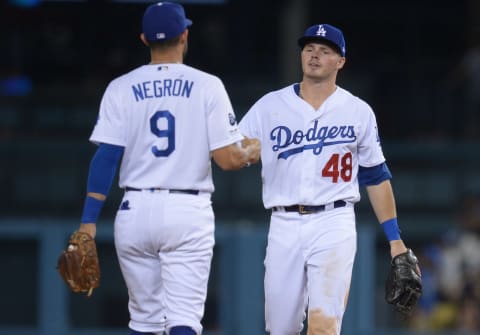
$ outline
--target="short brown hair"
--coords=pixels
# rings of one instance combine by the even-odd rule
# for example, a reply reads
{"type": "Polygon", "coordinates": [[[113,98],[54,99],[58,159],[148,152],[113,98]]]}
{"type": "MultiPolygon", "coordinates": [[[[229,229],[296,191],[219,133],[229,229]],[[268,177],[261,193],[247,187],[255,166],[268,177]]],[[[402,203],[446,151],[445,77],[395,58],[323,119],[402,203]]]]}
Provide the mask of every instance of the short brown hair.
{"type": "Polygon", "coordinates": [[[167,40],[161,41],[148,41],[149,47],[153,50],[161,51],[164,50],[169,49],[172,47],[177,45],[180,41],[180,36],[182,35],[180,35],[173,38],[167,40]]]}

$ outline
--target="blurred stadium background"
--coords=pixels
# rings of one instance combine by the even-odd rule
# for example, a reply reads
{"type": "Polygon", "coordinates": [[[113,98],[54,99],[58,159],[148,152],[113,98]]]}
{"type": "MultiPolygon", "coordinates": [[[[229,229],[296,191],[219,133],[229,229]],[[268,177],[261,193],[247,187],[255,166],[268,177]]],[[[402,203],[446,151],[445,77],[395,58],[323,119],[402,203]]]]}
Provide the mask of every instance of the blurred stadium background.
{"type": "MultiPolygon", "coordinates": [[[[302,79],[296,38],[311,24],[325,22],[342,27],[347,41],[347,64],[339,76],[339,84],[368,101],[376,112],[385,154],[392,172],[403,237],[421,258],[425,283],[424,297],[412,320],[400,320],[383,301],[383,283],[388,263],[388,248],[365,197],[357,206],[359,244],[351,295],[342,335],[399,334],[480,334],[480,2],[476,0],[332,1],[310,0],[182,0],[192,24],[187,63],[223,78],[239,119],[262,94],[302,79]]],[[[112,240],[112,219],[122,191],[114,186],[102,215],[98,237],[103,278],[102,287],[89,299],[69,293],[55,272],[56,258],[81,215],[89,162],[95,147],[88,142],[103,91],[111,78],[147,62],[148,53],[139,40],[141,14],[149,1],[79,0],[75,1],[5,0],[0,3],[0,179],[0,262],[5,270],[1,278],[0,334],[19,335],[86,334],[111,335],[128,334],[127,294],[118,267],[112,240]]],[[[217,220],[217,244],[204,322],[206,334],[226,335],[263,334],[263,259],[268,216],[262,205],[259,166],[228,173],[214,169],[216,189],[213,199],[217,220]]]]}

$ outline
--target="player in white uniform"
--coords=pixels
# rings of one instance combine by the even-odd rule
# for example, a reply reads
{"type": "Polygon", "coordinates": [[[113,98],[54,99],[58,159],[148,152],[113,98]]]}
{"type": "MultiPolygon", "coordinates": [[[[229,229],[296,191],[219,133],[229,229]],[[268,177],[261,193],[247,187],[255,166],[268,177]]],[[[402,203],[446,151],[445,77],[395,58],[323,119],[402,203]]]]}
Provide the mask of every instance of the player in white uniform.
{"type": "Polygon", "coordinates": [[[341,324],[348,297],[356,247],[356,236],[354,204],[360,200],[359,184],[366,186],[371,203],[390,243],[392,257],[407,250],[400,237],[393,193],[390,182],[391,177],[380,145],[375,116],[368,104],[336,84],[337,73],[345,64],[345,42],[341,30],[327,24],[310,26],[298,41],[301,51],[303,78],[301,82],[267,94],[255,103],[240,122],[241,132],[247,136],[260,139],[262,146],[261,152],[264,207],[272,209],[265,262],[265,307],[267,331],[274,335],[300,334],[308,311],[308,334],[340,335],[341,324]]]}
{"type": "Polygon", "coordinates": [[[120,158],[119,186],[126,190],[114,222],[114,241],[122,273],[128,289],[131,335],[148,334],[193,335],[202,333],[201,320],[203,316],[214,241],[214,216],[211,204],[211,194],[214,190],[211,172],[211,157],[222,169],[233,170],[258,161],[260,151],[259,140],[246,139],[240,134],[228,95],[220,79],[216,77],[183,64],[188,38],[188,28],[192,23],[185,15],[183,7],[176,3],[164,2],[149,6],[144,13],[142,40],[151,50],[151,62],[115,79],[108,85],[101,103],[98,120],[90,139],[99,145],[90,165],[86,199],[79,230],[95,236],[97,219],[110,188],[120,158]]]}

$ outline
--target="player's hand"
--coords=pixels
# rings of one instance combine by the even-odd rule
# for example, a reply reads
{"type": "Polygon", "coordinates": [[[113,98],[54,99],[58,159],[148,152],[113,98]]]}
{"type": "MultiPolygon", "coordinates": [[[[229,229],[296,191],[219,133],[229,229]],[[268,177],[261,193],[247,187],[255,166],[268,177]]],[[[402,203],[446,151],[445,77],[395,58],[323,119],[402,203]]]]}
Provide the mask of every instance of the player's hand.
{"type": "MultiPolygon", "coordinates": [[[[391,241],[390,242],[390,249],[391,257],[392,259],[398,255],[402,254],[408,251],[408,248],[407,248],[402,240],[393,240],[391,241]]],[[[420,277],[421,275],[421,271],[419,265],[417,263],[416,267],[417,273],[420,277]]]]}
{"type": "Polygon", "coordinates": [[[96,236],[96,224],[94,223],[82,223],[79,228],[78,231],[83,232],[88,234],[94,239],[96,236]]]}
{"type": "Polygon", "coordinates": [[[255,144],[257,142],[259,142],[259,140],[254,138],[249,138],[245,137],[241,142],[243,148],[245,148],[250,145],[255,144]]]}
{"type": "Polygon", "coordinates": [[[232,144],[212,151],[212,157],[217,165],[224,170],[237,170],[250,165],[250,164],[257,163],[260,158],[260,141],[257,139],[250,139],[246,138],[241,141],[232,144]]]}
{"type": "Polygon", "coordinates": [[[248,163],[250,164],[254,164],[258,162],[260,158],[261,149],[261,145],[259,140],[255,138],[244,138],[241,143],[242,144],[242,148],[246,149],[248,153],[248,163]]]}

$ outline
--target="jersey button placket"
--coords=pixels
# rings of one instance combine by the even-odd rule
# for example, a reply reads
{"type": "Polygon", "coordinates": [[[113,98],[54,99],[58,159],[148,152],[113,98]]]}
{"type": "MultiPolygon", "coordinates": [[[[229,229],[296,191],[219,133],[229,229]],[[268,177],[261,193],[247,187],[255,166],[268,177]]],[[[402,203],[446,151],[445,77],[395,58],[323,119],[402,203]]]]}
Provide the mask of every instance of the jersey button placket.
{"type": "MultiPolygon", "coordinates": [[[[301,193],[300,195],[302,199],[312,200],[314,196],[315,174],[315,163],[317,155],[315,155],[311,149],[307,149],[302,152],[301,182],[301,188],[300,186],[301,193]]],[[[310,141],[306,140],[306,135],[309,129],[313,128],[316,119],[310,120],[306,120],[304,130],[305,137],[301,145],[311,145],[316,143],[316,140],[310,141]]]]}

